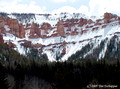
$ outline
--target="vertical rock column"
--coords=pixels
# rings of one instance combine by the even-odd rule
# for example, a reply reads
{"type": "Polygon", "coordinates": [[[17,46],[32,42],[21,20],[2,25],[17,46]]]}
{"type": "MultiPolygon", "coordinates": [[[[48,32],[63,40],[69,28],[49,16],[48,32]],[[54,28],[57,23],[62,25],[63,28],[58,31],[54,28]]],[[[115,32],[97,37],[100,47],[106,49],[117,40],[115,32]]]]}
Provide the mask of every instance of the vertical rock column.
{"type": "Polygon", "coordinates": [[[60,36],[65,36],[65,34],[63,22],[62,20],[59,20],[57,24],[57,31],[60,36]]]}

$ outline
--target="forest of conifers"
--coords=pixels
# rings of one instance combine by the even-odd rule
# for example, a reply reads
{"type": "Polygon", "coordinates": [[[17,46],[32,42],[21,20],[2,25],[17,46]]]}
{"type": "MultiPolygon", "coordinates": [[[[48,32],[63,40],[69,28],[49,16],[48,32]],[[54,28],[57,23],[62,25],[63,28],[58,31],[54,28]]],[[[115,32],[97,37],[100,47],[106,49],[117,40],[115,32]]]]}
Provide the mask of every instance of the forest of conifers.
{"type": "Polygon", "coordinates": [[[63,62],[49,62],[46,55],[41,55],[41,57],[35,58],[33,57],[36,56],[32,53],[31,56],[29,53],[28,55],[30,56],[25,56],[21,55],[16,51],[4,45],[0,44],[0,89],[113,89],[109,86],[117,86],[113,88],[115,89],[120,89],[120,59],[102,59],[98,61],[97,60],[89,59],[74,60],[70,60],[63,62]],[[102,85],[105,87],[101,88],[97,85],[102,85]],[[97,86],[92,86],[92,85],[96,85],[97,86]],[[106,88],[105,86],[106,84],[106,88]]]}

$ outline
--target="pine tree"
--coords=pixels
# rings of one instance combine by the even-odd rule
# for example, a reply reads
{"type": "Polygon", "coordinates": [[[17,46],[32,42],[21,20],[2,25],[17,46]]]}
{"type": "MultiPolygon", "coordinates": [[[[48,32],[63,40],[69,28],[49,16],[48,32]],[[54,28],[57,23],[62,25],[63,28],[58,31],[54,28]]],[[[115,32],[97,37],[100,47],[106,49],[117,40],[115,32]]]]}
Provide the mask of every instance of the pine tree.
{"type": "Polygon", "coordinates": [[[0,62],[0,89],[8,89],[9,87],[7,80],[6,81],[7,75],[6,70],[2,64],[0,62]]]}

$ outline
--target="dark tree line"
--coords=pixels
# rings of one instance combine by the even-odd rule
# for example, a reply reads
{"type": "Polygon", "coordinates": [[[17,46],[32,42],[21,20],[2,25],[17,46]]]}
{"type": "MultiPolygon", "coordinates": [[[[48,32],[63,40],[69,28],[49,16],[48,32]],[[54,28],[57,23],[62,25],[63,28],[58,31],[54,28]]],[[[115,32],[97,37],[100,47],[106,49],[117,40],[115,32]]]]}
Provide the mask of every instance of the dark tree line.
{"type": "MultiPolygon", "coordinates": [[[[63,62],[50,62],[47,60],[45,61],[34,58],[35,55],[34,52],[37,52],[37,50],[30,49],[34,51],[32,51],[31,55],[33,54],[33,60],[32,58],[26,57],[11,49],[6,46],[0,45],[0,89],[87,89],[87,85],[92,84],[112,85],[116,85],[118,86],[117,89],[119,89],[120,87],[120,76],[119,78],[120,72],[120,59],[110,59],[112,60],[103,59],[98,61],[90,59],[72,60],[67,61],[63,62]]],[[[46,59],[46,57],[43,57],[43,59],[46,59]]],[[[107,88],[105,89],[109,89],[111,88],[107,88]]]]}

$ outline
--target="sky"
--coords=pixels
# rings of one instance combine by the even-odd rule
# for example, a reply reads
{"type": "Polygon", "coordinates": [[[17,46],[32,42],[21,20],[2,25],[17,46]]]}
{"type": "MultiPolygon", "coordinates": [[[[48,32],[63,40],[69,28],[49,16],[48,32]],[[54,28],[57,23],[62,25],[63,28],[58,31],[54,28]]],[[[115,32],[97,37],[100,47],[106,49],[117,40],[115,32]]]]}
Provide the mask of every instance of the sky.
{"type": "Polygon", "coordinates": [[[15,12],[20,13],[38,13],[36,14],[41,13],[54,13],[67,12],[72,13],[76,12],[77,13],[81,13],[85,14],[89,16],[101,16],[106,12],[110,12],[115,14],[120,15],[120,0],[0,0],[0,12],[4,12],[11,13],[15,12]]]}

